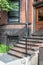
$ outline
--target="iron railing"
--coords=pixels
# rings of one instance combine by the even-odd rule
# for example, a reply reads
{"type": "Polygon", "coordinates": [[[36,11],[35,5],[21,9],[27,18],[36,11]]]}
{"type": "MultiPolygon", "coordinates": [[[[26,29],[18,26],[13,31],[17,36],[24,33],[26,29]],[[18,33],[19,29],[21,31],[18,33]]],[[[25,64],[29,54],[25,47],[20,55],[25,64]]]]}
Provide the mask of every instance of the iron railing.
{"type": "MultiPolygon", "coordinates": [[[[11,38],[13,36],[14,39],[16,39],[18,41],[19,40],[19,37],[17,37],[17,33],[19,34],[18,36],[21,35],[20,37],[22,37],[22,34],[24,34],[24,32],[27,32],[25,33],[25,38],[26,39],[25,42],[26,42],[26,56],[27,56],[27,39],[29,35],[29,32],[31,32],[29,31],[29,27],[31,25],[31,23],[19,23],[17,24],[16,22],[15,24],[6,24],[6,25],[25,25],[24,29],[22,28],[20,31],[17,31],[16,35],[15,34],[12,35],[12,34],[7,34],[7,32],[6,33],[4,33],[4,29],[2,28],[2,29],[0,29],[0,32],[2,32],[2,34],[0,35],[0,44],[3,38],[4,39],[5,36],[6,44],[9,45],[9,41],[11,38]],[[1,35],[2,35],[2,39],[1,39],[1,35]],[[24,29],[26,29],[24,30],[24,29]],[[4,33],[4,34],[3,33],[4,33]],[[16,38],[17,37],[17,38],[16,38]]],[[[5,25],[1,26],[4,27],[5,25]]],[[[13,32],[14,32],[14,29],[13,29],[13,32]]],[[[11,33],[12,30],[10,32],[11,33]]],[[[8,31],[7,29],[5,31],[7,30],[8,31]]],[[[19,30],[19,29],[18,29],[19,30]]]]}

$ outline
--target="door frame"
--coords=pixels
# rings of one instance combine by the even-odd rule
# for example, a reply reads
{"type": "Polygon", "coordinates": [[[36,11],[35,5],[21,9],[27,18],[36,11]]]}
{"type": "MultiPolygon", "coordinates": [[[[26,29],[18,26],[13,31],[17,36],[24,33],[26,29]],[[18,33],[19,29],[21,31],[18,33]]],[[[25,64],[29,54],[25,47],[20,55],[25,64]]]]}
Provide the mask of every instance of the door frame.
{"type": "Polygon", "coordinates": [[[40,29],[41,25],[42,23],[43,25],[43,21],[39,21],[38,18],[38,11],[41,9],[43,9],[43,7],[39,7],[41,8],[36,8],[36,31],[38,31],[40,29]]]}

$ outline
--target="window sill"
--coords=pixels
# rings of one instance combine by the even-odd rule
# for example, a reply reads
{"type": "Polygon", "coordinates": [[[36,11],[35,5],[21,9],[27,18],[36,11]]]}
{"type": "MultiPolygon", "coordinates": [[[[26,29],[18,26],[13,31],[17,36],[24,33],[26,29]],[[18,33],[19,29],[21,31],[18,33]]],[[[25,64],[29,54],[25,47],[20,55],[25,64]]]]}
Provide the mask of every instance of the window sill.
{"type": "MultiPolygon", "coordinates": [[[[0,26],[9,25],[25,25],[27,23],[21,23],[17,22],[19,23],[11,23],[1,24],[0,26]]],[[[31,25],[30,21],[28,24],[29,25],[31,25]]]]}

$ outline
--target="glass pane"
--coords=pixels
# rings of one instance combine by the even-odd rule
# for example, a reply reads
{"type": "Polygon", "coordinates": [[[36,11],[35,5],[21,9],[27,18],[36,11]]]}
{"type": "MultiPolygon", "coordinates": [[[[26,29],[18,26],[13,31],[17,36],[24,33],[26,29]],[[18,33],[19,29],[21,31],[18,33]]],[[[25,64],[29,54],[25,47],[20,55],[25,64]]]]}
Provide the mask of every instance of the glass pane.
{"type": "Polygon", "coordinates": [[[11,19],[10,17],[9,22],[15,23],[13,22],[18,22],[18,18],[13,18],[11,19]]]}
{"type": "Polygon", "coordinates": [[[12,2],[13,6],[13,10],[11,11],[19,11],[19,2],[12,2]]]}
{"type": "Polygon", "coordinates": [[[38,19],[39,21],[43,21],[43,9],[39,9],[38,12],[38,19]]]}
{"type": "Polygon", "coordinates": [[[15,11],[14,12],[12,11],[8,13],[10,14],[9,15],[10,17],[15,16],[19,16],[19,13],[15,11]]]}
{"type": "Polygon", "coordinates": [[[20,11],[19,7],[20,9],[19,4],[20,2],[18,0],[14,0],[16,1],[12,2],[13,5],[14,3],[13,10],[9,11],[8,15],[9,17],[9,21],[10,23],[14,23],[19,22],[19,9],[20,11]]]}

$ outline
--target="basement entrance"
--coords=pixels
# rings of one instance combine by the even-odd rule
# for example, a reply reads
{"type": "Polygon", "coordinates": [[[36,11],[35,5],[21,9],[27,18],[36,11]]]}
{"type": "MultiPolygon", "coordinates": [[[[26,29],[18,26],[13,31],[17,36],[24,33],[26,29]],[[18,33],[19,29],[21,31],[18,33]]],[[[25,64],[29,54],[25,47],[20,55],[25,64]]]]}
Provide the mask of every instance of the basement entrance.
{"type": "Polygon", "coordinates": [[[43,7],[38,7],[40,8],[36,8],[36,31],[42,31],[43,29],[43,7]]]}

